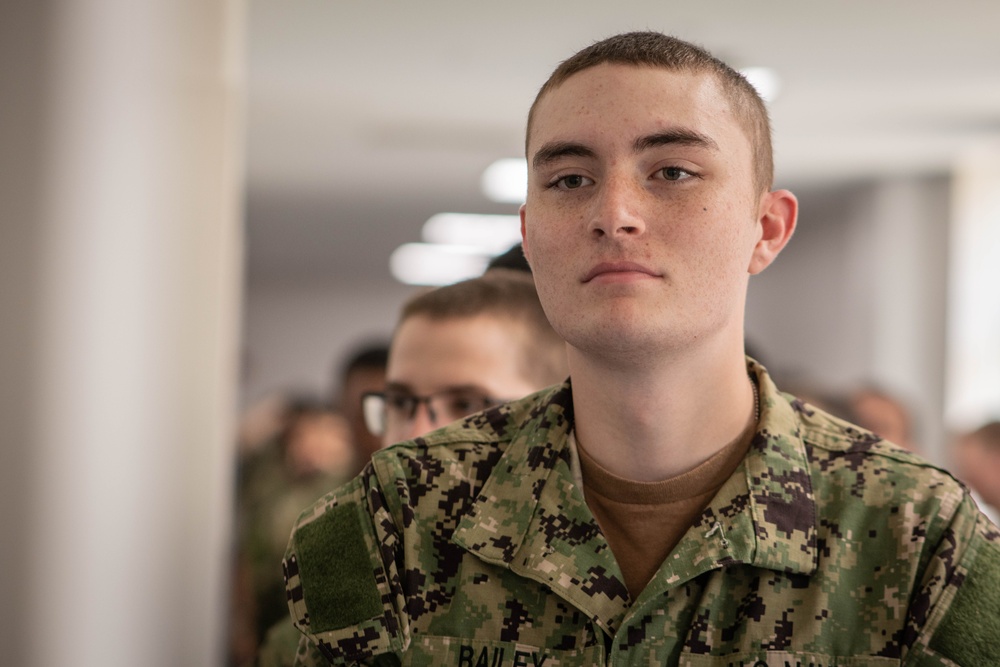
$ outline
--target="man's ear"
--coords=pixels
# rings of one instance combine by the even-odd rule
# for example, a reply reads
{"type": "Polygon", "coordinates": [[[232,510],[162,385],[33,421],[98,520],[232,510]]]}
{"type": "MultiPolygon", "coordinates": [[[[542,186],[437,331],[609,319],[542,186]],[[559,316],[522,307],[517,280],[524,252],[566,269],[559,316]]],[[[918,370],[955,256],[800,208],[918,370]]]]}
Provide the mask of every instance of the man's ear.
{"type": "Polygon", "coordinates": [[[526,213],[526,204],[522,204],[519,209],[520,223],[520,229],[522,241],[522,251],[529,264],[531,264],[530,251],[526,235],[525,215],[526,213]]]}
{"type": "MultiPolygon", "coordinates": [[[[792,237],[797,222],[798,204],[796,197],[789,190],[776,190],[765,193],[760,202],[758,220],[761,235],[753,250],[747,271],[752,275],[758,274],[771,264],[792,237]]],[[[523,229],[523,212],[522,214],[522,231],[523,229]]]]}

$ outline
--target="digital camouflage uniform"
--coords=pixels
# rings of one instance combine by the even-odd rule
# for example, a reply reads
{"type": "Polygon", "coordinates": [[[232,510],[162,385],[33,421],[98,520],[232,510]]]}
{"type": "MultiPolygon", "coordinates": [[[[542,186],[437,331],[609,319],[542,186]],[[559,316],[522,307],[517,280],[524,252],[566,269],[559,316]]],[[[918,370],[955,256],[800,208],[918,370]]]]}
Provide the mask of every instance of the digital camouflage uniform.
{"type": "Polygon", "coordinates": [[[466,667],[604,665],[859,667],[898,665],[1000,666],[1000,535],[951,475],[869,433],[778,392],[762,367],[750,362],[760,387],[761,419],[749,453],[635,601],[629,598],[617,563],[584,500],[573,471],[571,389],[569,383],[471,417],[419,439],[379,452],[361,476],[318,502],[298,519],[284,562],[291,615],[307,639],[300,642],[297,664],[391,664],[466,667]]]}

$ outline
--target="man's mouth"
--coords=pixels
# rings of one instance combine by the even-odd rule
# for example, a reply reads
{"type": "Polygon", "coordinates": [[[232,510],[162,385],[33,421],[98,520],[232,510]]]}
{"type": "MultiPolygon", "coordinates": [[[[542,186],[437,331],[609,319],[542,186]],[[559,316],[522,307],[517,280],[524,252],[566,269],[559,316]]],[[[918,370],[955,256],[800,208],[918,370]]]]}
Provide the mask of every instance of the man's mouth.
{"type": "Polygon", "coordinates": [[[643,265],[632,262],[603,262],[591,268],[582,278],[581,282],[588,283],[596,279],[607,281],[625,280],[647,276],[660,279],[661,274],[643,265]]]}

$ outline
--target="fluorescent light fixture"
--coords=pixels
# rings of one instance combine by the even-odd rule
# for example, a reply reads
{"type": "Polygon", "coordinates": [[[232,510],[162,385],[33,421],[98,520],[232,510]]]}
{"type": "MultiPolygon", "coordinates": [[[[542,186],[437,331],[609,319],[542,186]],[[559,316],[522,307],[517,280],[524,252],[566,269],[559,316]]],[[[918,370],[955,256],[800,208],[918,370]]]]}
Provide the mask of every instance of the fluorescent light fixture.
{"type": "Polygon", "coordinates": [[[439,213],[427,220],[422,229],[422,239],[428,243],[473,247],[485,254],[495,255],[506,251],[521,241],[520,230],[520,218],[516,215],[492,215],[453,213],[439,213]]]}
{"type": "Polygon", "coordinates": [[[481,188],[486,197],[495,202],[520,204],[525,202],[527,190],[527,178],[528,174],[526,160],[522,158],[508,158],[495,161],[484,170],[481,179],[481,188]]]}
{"type": "Polygon", "coordinates": [[[740,72],[754,87],[765,102],[771,102],[776,98],[780,91],[781,87],[781,82],[779,77],[774,69],[765,67],[748,67],[740,70],[740,72]]]}
{"type": "Polygon", "coordinates": [[[397,280],[406,284],[432,286],[445,285],[481,275],[488,265],[490,255],[477,248],[458,246],[417,243],[406,243],[397,248],[389,258],[390,271],[397,280]]]}

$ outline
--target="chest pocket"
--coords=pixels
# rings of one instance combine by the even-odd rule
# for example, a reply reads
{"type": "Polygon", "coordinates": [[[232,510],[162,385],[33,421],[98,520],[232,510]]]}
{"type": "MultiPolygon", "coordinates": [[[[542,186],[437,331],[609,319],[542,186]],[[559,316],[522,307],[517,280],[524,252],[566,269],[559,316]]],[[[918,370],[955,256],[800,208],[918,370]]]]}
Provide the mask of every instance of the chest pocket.
{"type": "Polygon", "coordinates": [[[900,665],[899,660],[892,658],[864,656],[860,657],[841,657],[807,653],[794,653],[779,651],[767,651],[767,652],[723,657],[691,654],[681,654],[677,667],[891,667],[900,665]]]}
{"type": "Polygon", "coordinates": [[[403,667],[596,667],[604,664],[603,647],[595,646],[584,649],[564,651],[509,642],[472,640],[459,638],[422,635],[412,641],[402,660],[403,667]]]}

